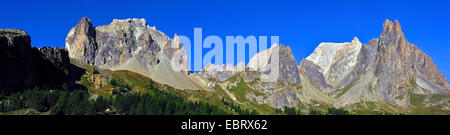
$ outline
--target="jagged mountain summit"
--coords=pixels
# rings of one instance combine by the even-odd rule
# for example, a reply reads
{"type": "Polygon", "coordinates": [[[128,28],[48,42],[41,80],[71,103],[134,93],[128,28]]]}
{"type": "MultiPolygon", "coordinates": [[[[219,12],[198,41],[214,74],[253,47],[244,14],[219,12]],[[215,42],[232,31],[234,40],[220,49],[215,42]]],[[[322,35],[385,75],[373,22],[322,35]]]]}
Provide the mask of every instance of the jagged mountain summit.
{"type": "MultiPolygon", "coordinates": [[[[314,87],[327,93],[334,99],[333,106],[343,107],[362,102],[387,102],[401,106],[406,106],[411,105],[411,97],[415,94],[419,94],[429,98],[434,94],[449,94],[449,85],[447,80],[443,74],[439,71],[429,56],[412,44],[407,41],[402,31],[398,21],[392,22],[386,19],[380,38],[374,39],[367,44],[358,43],[355,38],[351,43],[335,44],[323,43],[317,47],[313,54],[304,60],[299,68],[304,76],[310,80],[314,87]]],[[[424,102],[420,104],[427,105],[446,104],[448,107],[448,97],[434,103],[430,102],[424,102]]]]}
{"type": "MultiPolygon", "coordinates": [[[[298,84],[301,82],[300,80],[298,71],[296,67],[297,67],[297,63],[294,56],[292,51],[289,46],[279,45],[274,44],[270,49],[269,47],[269,49],[256,54],[253,58],[249,61],[248,68],[253,71],[266,72],[274,70],[270,67],[274,64],[278,66],[278,74],[277,73],[278,78],[274,78],[271,80],[278,80],[282,82],[288,82],[296,84],[298,84]],[[278,59],[276,58],[274,57],[278,57],[278,59]]],[[[275,72],[277,72],[275,68],[275,72]]]]}
{"type": "Polygon", "coordinates": [[[251,92],[246,93],[245,98],[251,101],[254,100],[262,104],[268,104],[276,108],[284,106],[295,107],[297,103],[306,104],[321,103],[336,107],[345,107],[350,108],[359,105],[375,104],[375,108],[393,111],[399,109],[394,107],[383,108],[382,105],[391,105],[403,107],[416,106],[440,106],[448,109],[449,103],[449,95],[450,90],[448,82],[444,75],[439,71],[429,56],[412,44],[407,41],[402,31],[398,21],[392,22],[386,19],[380,38],[372,39],[368,44],[361,43],[356,36],[351,42],[341,43],[321,43],[310,56],[302,60],[300,66],[296,67],[295,60],[292,53],[288,47],[280,46],[280,75],[276,83],[264,82],[260,81],[260,76],[267,68],[273,47],[256,54],[250,61],[246,67],[253,70],[246,70],[237,75],[238,81],[234,78],[226,81],[228,90],[232,91],[237,85],[242,78],[247,85],[251,92]],[[421,101],[417,105],[415,97],[420,97],[421,101]],[[292,65],[298,69],[293,71],[292,65]]]}
{"type": "MultiPolygon", "coordinates": [[[[228,78],[221,78],[225,81],[217,81],[211,80],[207,77],[204,78],[209,80],[230,96],[233,101],[243,104],[252,104],[254,102],[260,105],[268,105],[275,108],[283,108],[284,106],[293,107],[297,107],[298,104],[303,103],[311,104],[315,101],[321,101],[319,102],[329,103],[330,99],[323,93],[314,89],[303,89],[302,86],[303,81],[301,80],[300,75],[295,58],[291,49],[287,46],[274,44],[269,48],[254,55],[254,57],[250,60],[245,69],[226,76],[228,78]],[[279,70],[272,69],[273,63],[279,70]],[[268,77],[264,77],[265,74],[268,77]]],[[[205,71],[210,74],[223,74],[221,72],[213,72],[216,70],[210,70],[212,66],[208,66],[199,74],[205,74],[205,71]]],[[[242,69],[237,67],[243,66],[238,64],[235,68],[242,69]]],[[[218,76],[224,77],[223,75],[218,76]]]]}
{"type": "Polygon", "coordinates": [[[94,27],[89,18],[83,17],[75,27],[71,29],[66,38],[66,48],[69,52],[71,58],[78,59],[82,61],[104,69],[117,70],[127,70],[135,72],[151,78],[160,83],[169,85],[179,89],[202,89],[203,84],[197,81],[196,77],[189,73],[187,62],[187,56],[176,34],[172,40],[163,33],[148,25],[145,19],[114,19],[111,24],[102,26],[94,27]]]}
{"type": "Polygon", "coordinates": [[[404,87],[412,86],[413,88],[412,93],[425,94],[448,93],[450,88],[447,80],[443,74],[438,70],[432,59],[415,45],[408,42],[403,33],[399,21],[392,22],[387,19],[383,25],[384,27],[379,39],[375,39],[369,42],[374,44],[372,46],[377,47],[377,53],[375,61],[375,65],[374,74],[377,76],[379,85],[379,90],[384,90],[383,95],[385,99],[393,103],[400,103],[401,105],[402,100],[395,99],[395,97],[407,95],[408,90],[402,89],[404,87]]]}
{"type": "MultiPolygon", "coordinates": [[[[358,56],[361,51],[362,44],[356,36],[351,42],[341,43],[321,43],[314,51],[311,55],[306,58],[306,60],[310,61],[314,64],[318,66],[318,68],[308,69],[306,70],[320,70],[323,77],[317,79],[322,79],[324,80],[320,83],[323,90],[329,92],[328,86],[344,86],[349,84],[350,77],[346,77],[351,73],[351,71],[355,68],[358,56]],[[326,82],[326,84],[322,82],[326,82]]],[[[304,66],[309,62],[305,62],[304,66]]],[[[312,76],[308,78],[313,79],[312,76]]]]}

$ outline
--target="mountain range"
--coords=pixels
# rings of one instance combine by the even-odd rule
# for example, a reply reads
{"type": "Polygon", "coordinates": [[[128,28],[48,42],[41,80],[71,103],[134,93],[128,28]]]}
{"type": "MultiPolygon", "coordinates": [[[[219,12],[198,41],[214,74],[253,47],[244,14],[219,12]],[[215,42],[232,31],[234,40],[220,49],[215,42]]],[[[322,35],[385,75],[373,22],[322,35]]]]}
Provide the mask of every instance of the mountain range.
{"type": "Polygon", "coordinates": [[[306,114],[313,110],[323,111],[329,108],[343,108],[357,114],[389,113],[394,114],[450,114],[450,85],[447,79],[438,69],[430,57],[415,45],[408,42],[398,21],[385,20],[380,36],[371,40],[367,43],[361,43],[356,36],[351,42],[339,43],[321,42],[314,52],[297,64],[294,54],[288,45],[273,44],[269,49],[259,52],[251,58],[248,64],[242,62],[235,65],[219,65],[209,64],[197,73],[189,71],[187,54],[177,35],[172,39],[154,27],[150,27],[144,19],[114,19],[110,24],[95,27],[89,18],[84,17],[68,32],[65,48],[32,48],[30,44],[30,38],[24,31],[8,29],[1,30],[0,43],[0,59],[8,64],[0,65],[0,88],[10,90],[18,89],[22,86],[38,86],[50,89],[62,88],[62,84],[69,89],[87,89],[92,96],[108,96],[114,91],[110,83],[112,79],[123,80],[127,83],[137,85],[131,87],[132,92],[146,92],[137,82],[147,79],[157,82],[161,89],[190,101],[199,101],[206,102],[220,106],[225,102],[232,102],[245,108],[255,110],[261,114],[276,114],[276,110],[288,108],[297,108],[306,114]],[[279,68],[275,81],[266,82],[260,75],[273,71],[267,71],[270,61],[274,57],[278,57],[279,68]],[[126,77],[131,75],[140,77],[130,79],[126,77]],[[39,80],[43,82],[37,82],[32,80],[39,80]],[[91,71],[100,72],[96,74],[91,71]]]}

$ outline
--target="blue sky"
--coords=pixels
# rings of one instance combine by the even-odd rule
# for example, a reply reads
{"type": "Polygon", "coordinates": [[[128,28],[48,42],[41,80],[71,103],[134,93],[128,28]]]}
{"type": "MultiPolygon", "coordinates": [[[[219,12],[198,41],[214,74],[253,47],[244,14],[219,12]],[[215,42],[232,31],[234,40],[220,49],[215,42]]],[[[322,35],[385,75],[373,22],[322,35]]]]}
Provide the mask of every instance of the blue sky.
{"type": "Polygon", "coordinates": [[[193,27],[203,27],[203,35],[217,35],[225,39],[225,36],[249,35],[262,36],[279,36],[281,44],[289,45],[293,51],[298,63],[304,58],[308,56],[320,42],[350,42],[356,35],[363,43],[367,43],[370,39],[377,38],[381,32],[384,19],[399,20],[406,38],[432,57],[438,67],[446,76],[450,75],[450,17],[450,1],[444,0],[439,1],[435,0],[417,1],[412,0],[404,1],[400,0],[328,1],[285,1],[281,0],[267,1],[262,0],[250,1],[229,0],[212,2],[195,0],[177,1],[162,0],[158,1],[130,1],[98,0],[35,1],[28,0],[14,1],[2,1],[2,14],[0,14],[0,28],[9,28],[24,29],[32,36],[32,46],[55,46],[64,47],[65,38],[68,32],[78,21],[81,17],[86,16],[90,18],[95,26],[105,25],[111,23],[112,19],[137,18],[146,18],[148,24],[157,28],[172,37],[175,33],[188,36],[193,40],[193,27]]]}

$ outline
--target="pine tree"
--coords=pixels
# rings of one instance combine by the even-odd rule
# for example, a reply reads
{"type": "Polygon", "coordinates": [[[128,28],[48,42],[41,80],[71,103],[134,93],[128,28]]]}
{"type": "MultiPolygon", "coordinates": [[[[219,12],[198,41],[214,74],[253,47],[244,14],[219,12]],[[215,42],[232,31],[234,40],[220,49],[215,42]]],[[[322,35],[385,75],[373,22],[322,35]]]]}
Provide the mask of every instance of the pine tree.
{"type": "Polygon", "coordinates": [[[137,107],[136,111],[136,115],[144,115],[145,113],[145,111],[144,106],[142,102],[140,102],[137,107]]]}
{"type": "Polygon", "coordinates": [[[66,105],[67,99],[68,94],[64,92],[59,96],[59,97],[56,103],[56,105],[54,105],[51,109],[50,113],[53,115],[63,115],[65,114],[64,109],[66,105]]]}

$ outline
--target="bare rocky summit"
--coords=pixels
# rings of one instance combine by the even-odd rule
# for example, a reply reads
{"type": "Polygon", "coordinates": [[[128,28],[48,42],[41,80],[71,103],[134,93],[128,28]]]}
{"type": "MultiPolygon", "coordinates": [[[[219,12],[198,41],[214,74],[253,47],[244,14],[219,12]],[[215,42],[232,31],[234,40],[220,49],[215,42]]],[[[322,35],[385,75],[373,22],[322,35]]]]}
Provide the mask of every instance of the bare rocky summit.
{"type": "Polygon", "coordinates": [[[432,59],[415,45],[408,42],[403,33],[399,22],[397,21],[393,22],[386,20],[383,26],[384,27],[379,39],[373,39],[376,41],[374,46],[378,46],[374,72],[378,79],[379,90],[384,92],[385,96],[384,98],[393,103],[399,102],[393,97],[402,96],[408,93],[410,91],[400,88],[410,86],[415,87],[413,93],[429,94],[444,93],[448,93],[450,89],[448,82],[444,75],[438,70],[432,59]]]}
{"type": "MultiPolygon", "coordinates": [[[[432,94],[448,94],[450,91],[448,82],[444,75],[439,71],[429,56],[427,55],[416,46],[408,42],[402,31],[398,21],[393,22],[386,19],[380,37],[372,40],[367,44],[358,43],[356,38],[350,43],[322,43],[307,59],[303,60],[299,68],[301,72],[311,83],[314,88],[326,92],[330,97],[335,99],[334,106],[343,107],[362,102],[386,102],[402,106],[406,106],[411,105],[411,94],[421,94],[430,98],[432,94]]],[[[449,101],[449,97],[442,99],[449,101]]]]}
{"type": "Polygon", "coordinates": [[[69,52],[69,57],[74,58],[80,59],[92,65],[95,61],[95,56],[97,48],[96,37],[96,32],[94,27],[89,18],[83,17],[78,23],[78,25],[70,30],[69,34],[66,39],[66,48],[69,52]]]}
{"type": "Polygon", "coordinates": [[[278,72],[277,74],[272,74],[274,75],[278,75],[276,76],[276,80],[287,83],[287,82],[297,84],[301,83],[297,67],[297,63],[293,54],[289,46],[279,45],[274,44],[271,48],[258,53],[248,62],[250,63],[246,66],[252,71],[256,71],[261,72],[268,74],[272,72],[277,72],[276,70],[272,71],[271,67],[269,67],[273,64],[270,62],[275,62],[274,64],[278,66],[278,72]]]}
{"type": "Polygon", "coordinates": [[[80,60],[98,67],[111,70],[127,70],[135,72],[151,78],[160,83],[169,85],[179,89],[202,89],[203,84],[197,86],[196,78],[190,75],[187,64],[187,55],[177,35],[172,39],[160,31],[156,30],[155,27],[150,27],[145,19],[138,19],[136,18],[120,20],[115,18],[109,25],[94,27],[90,20],[85,17],[80,20],[76,26],[69,31],[66,40],[66,48],[69,52],[71,58],[80,60]]]}
{"type": "Polygon", "coordinates": [[[296,107],[303,97],[302,96],[302,90],[300,85],[301,81],[297,67],[297,63],[289,46],[281,45],[274,45],[268,49],[258,53],[249,61],[246,70],[237,75],[235,79],[231,79],[226,82],[231,89],[242,81],[248,85],[248,91],[254,91],[246,93],[246,98],[259,104],[267,104],[276,108],[281,108],[285,106],[296,107]],[[266,75],[268,79],[264,81],[264,75],[266,75]],[[279,70],[273,69],[272,64],[279,70]]]}

